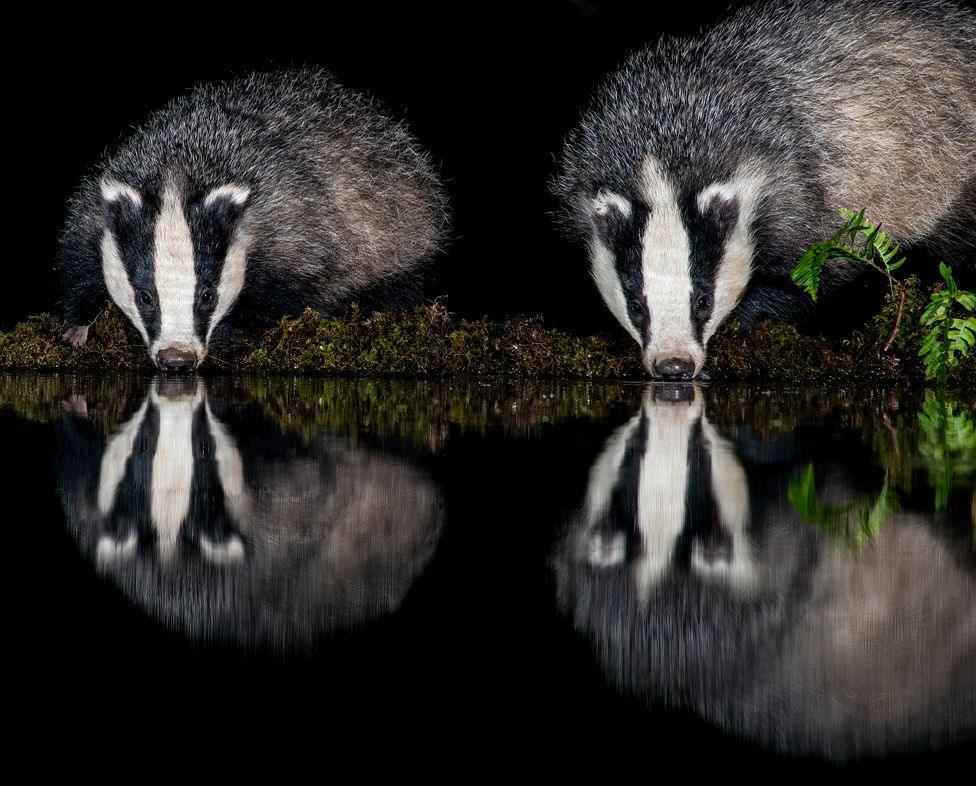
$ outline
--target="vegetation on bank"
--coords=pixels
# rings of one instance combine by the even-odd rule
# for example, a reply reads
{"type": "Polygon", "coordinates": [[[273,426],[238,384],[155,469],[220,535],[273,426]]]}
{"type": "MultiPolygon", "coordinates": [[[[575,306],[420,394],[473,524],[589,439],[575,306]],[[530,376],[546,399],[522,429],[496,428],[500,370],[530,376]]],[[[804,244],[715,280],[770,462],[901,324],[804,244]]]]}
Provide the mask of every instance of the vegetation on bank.
{"type": "MultiPolygon", "coordinates": [[[[354,306],[346,315],[322,317],[309,310],[296,318],[286,318],[253,340],[238,336],[213,344],[203,370],[210,375],[231,372],[446,378],[452,377],[546,379],[645,379],[637,346],[627,336],[578,336],[546,326],[538,317],[513,317],[502,321],[456,319],[438,302],[405,312],[366,314],[354,306]]],[[[812,383],[859,382],[908,383],[925,379],[925,368],[917,349],[925,336],[917,319],[903,319],[897,332],[893,329],[901,314],[920,313],[930,297],[913,277],[891,292],[881,311],[851,336],[834,339],[805,334],[791,325],[765,323],[749,331],[733,323],[726,324],[709,344],[708,372],[713,380],[812,383]]],[[[89,371],[152,370],[143,341],[116,307],[109,304],[90,329],[87,345],[76,350],[59,339],[66,326],[49,314],[31,318],[0,334],[0,369],[89,371]]],[[[964,385],[976,381],[976,352],[961,358],[950,382],[964,385]]]]}
{"type": "Polygon", "coordinates": [[[961,364],[971,372],[976,340],[976,292],[958,289],[950,267],[940,262],[939,269],[943,284],[930,294],[928,302],[923,309],[908,301],[909,282],[899,280],[894,274],[905,265],[907,260],[891,236],[881,230],[881,226],[866,219],[864,210],[857,212],[839,209],[845,221],[830,239],[813,244],[797,263],[792,272],[792,280],[816,302],[820,293],[820,281],[824,268],[829,261],[838,260],[870,269],[884,277],[888,283],[889,303],[897,303],[890,336],[881,349],[885,354],[900,335],[905,315],[925,329],[921,339],[914,343],[924,363],[924,377],[935,381],[939,390],[946,388],[949,375],[961,364]]]}

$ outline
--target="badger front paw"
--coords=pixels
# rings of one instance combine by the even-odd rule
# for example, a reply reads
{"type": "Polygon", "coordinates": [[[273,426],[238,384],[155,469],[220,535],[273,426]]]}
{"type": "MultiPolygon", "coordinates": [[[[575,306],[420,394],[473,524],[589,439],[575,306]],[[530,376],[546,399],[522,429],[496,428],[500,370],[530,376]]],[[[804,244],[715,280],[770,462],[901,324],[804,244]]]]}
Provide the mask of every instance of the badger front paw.
{"type": "Polygon", "coordinates": [[[81,348],[86,342],[88,337],[89,327],[88,325],[71,326],[62,336],[63,340],[74,348],[81,348]]]}

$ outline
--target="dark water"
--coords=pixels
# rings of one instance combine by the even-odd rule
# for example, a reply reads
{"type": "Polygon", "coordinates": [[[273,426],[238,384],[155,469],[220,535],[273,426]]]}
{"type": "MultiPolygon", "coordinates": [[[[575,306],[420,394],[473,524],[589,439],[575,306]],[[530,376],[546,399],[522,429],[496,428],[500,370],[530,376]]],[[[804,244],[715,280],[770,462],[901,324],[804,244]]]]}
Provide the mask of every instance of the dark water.
{"type": "Polygon", "coordinates": [[[742,762],[777,769],[842,764],[911,766],[963,761],[976,736],[976,432],[972,396],[939,401],[925,392],[576,384],[494,384],[223,378],[185,380],[0,376],[0,413],[11,519],[7,557],[15,609],[17,672],[28,699],[12,707],[27,729],[38,723],[78,739],[197,740],[238,749],[280,738],[340,746],[364,740],[381,752],[396,746],[487,755],[494,764],[532,760],[616,764],[625,759],[691,761],[696,772],[742,762]]]}

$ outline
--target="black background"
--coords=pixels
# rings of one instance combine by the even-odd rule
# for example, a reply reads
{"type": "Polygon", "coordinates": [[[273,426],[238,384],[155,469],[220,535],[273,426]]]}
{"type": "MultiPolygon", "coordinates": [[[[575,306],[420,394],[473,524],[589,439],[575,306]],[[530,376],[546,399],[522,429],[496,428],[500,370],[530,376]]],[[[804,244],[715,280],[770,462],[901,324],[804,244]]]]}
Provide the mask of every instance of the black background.
{"type": "Polygon", "coordinates": [[[401,113],[438,162],[451,194],[454,216],[454,241],[442,261],[439,290],[447,294],[450,309],[465,315],[535,312],[563,325],[586,330],[613,325],[588,277],[583,253],[560,238],[551,218],[556,205],[549,193],[555,154],[597,80],[632,51],[663,32],[693,32],[723,13],[725,3],[688,2],[662,10],[657,3],[569,2],[465,4],[441,7],[418,5],[291,8],[279,3],[257,9],[242,6],[222,10],[132,5],[108,12],[41,12],[12,31],[19,52],[15,79],[22,136],[7,162],[16,220],[8,229],[14,245],[7,259],[8,284],[1,288],[0,328],[50,307],[49,273],[64,215],[64,205],[83,173],[152,111],[198,82],[227,78],[254,68],[316,63],[332,71],[346,86],[373,94],[395,112],[401,113]]]}

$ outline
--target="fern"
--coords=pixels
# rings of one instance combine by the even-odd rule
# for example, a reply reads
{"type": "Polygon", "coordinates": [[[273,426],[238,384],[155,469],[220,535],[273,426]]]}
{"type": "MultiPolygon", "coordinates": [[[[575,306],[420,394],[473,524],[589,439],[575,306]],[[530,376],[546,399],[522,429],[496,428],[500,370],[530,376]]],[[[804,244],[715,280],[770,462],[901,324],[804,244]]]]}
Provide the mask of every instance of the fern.
{"type": "Polygon", "coordinates": [[[899,502],[897,493],[889,488],[887,472],[877,497],[871,505],[826,506],[819,501],[814,474],[814,466],[811,462],[790,481],[787,493],[788,499],[802,519],[808,523],[819,527],[833,539],[850,550],[855,551],[875,537],[886,519],[897,509],[899,502]]]}
{"type": "Polygon", "coordinates": [[[934,379],[940,389],[945,387],[948,372],[958,364],[961,357],[967,357],[976,344],[976,316],[971,316],[976,310],[976,293],[958,289],[949,267],[940,262],[940,271],[946,287],[933,293],[920,318],[920,325],[930,328],[918,352],[925,365],[926,378],[934,379]]]}
{"type": "Polygon", "coordinates": [[[853,263],[865,265],[886,276],[893,288],[899,287],[892,274],[905,263],[906,258],[899,255],[900,249],[891,236],[881,230],[880,225],[874,225],[865,220],[864,211],[856,213],[840,208],[839,213],[845,218],[845,222],[829,240],[814,244],[801,258],[791,273],[792,280],[806,292],[814,301],[818,299],[822,270],[829,259],[843,259],[853,263]]]}
{"type": "Polygon", "coordinates": [[[942,394],[928,391],[917,418],[921,429],[918,451],[922,464],[927,471],[930,485],[935,489],[935,504],[937,511],[946,508],[952,487],[965,486],[976,472],[976,423],[966,409],[951,401],[946,401],[942,394]]]}
{"type": "MultiPolygon", "coordinates": [[[[819,294],[821,276],[828,259],[840,259],[870,267],[886,277],[892,290],[899,294],[899,304],[892,332],[882,351],[887,353],[899,331],[905,299],[905,288],[893,275],[906,261],[892,237],[865,219],[864,210],[856,212],[840,209],[845,222],[829,240],[814,244],[801,258],[791,273],[791,279],[816,302],[819,294]]],[[[949,371],[958,365],[961,358],[967,357],[976,345],[976,293],[958,289],[949,267],[941,262],[939,268],[946,287],[933,293],[920,318],[921,326],[930,328],[918,352],[924,363],[926,378],[935,379],[940,390],[945,387],[949,371]]]]}

